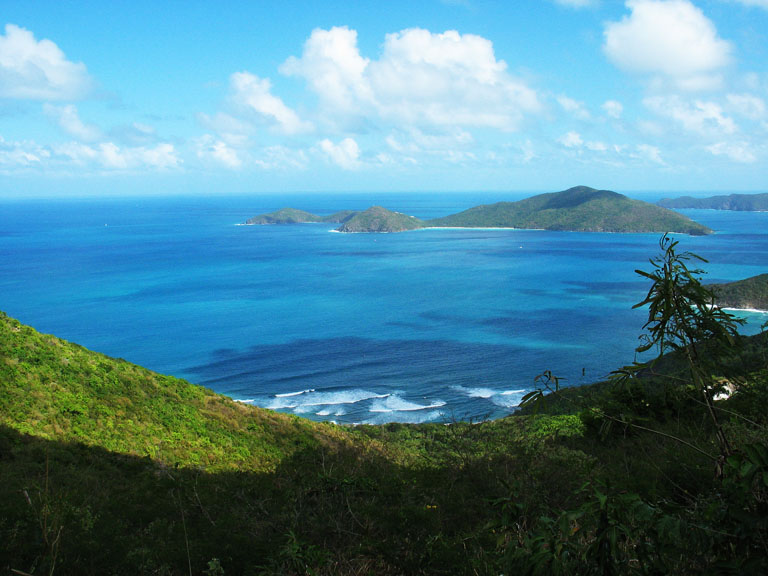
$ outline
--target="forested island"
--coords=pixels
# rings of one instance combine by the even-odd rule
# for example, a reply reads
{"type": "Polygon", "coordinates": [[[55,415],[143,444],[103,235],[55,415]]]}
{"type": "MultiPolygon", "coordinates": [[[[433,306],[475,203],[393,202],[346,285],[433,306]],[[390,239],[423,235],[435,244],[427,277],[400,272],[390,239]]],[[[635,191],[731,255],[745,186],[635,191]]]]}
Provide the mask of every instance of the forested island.
{"type": "Polygon", "coordinates": [[[671,210],[606,190],[598,190],[584,186],[577,186],[561,192],[542,194],[518,201],[477,206],[456,214],[431,220],[424,220],[375,206],[361,212],[345,211],[324,217],[288,208],[249,219],[244,224],[289,224],[301,222],[341,222],[339,232],[399,232],[424,228],[501,228],[570,231],[638,233],[654,232],[659,233],[672,232],[699,235],[712,233],[709,228],[671,210]]]}
{"type": "Polygon", "coordinates": [[[696,198],[687,196],[671,199],[663,199],[658,202],[658,205],[669,209],[707,209],[741,211],[768,211],[768,193],[760,193],[758,194],[740,194],[720,195],[703,198],[696,198]]]}
{"type": "Polygon", "coordinates": [[[713,292],[718,305],[725,308],[744,309],[768,310],[768,274],[762,274],[742,280],[729,283],[719,284],[712,284],[708,286],[713,292]]]}
{"type": "Polygon", "coordinates": [[[737,335],[731,316],[705,305],[713,295],[694,277],[684,274],[685,258],[665,236],[662,254],[643,277],[653,282],[643,305],[650,305],[647,342],[672,353],[619,369],[611,381],[565,389],[555,374],[539,374],[519,413],[496,421],[347,427],[315,422],[246,405],[174,377],[164,376],[44,334],[0,312],[0,571],[4,574],[134,575],[323,574],[342,576],[420,574],[768,574],[768,380],[765,362],[768,332],[749,338],[737,335]]]}

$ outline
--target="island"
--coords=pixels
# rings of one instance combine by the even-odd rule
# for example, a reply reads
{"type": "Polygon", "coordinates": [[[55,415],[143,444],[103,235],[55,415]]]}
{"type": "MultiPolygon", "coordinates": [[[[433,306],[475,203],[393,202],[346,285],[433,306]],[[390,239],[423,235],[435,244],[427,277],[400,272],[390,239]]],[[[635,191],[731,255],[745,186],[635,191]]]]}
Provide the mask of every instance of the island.
{"type": "Polygon", "coordinates": [[[323,222],[332,223],[341,223],[345,222],[357,214],[360,211],[348,210],[340,211],[327,216],[320,216],[301,210],[287,207],[270,213],[259,215],[245,221],[244,225],[270,225],[274,224],[279,225],[303,223],[319,223],[323,222]]]}
{"type": "Polygon", "coordinates": [[[415,217],[398,212],[394,212],[379,206],[374,206],[362,212],[356,214],[341,225],[337,230],[338,232],[354,233],[358,232],[379,233],[399,232],[418,229],[426,226],[425,222],[415,217]]]}
{"type": "Polygon", "coordinates": [[[561,192],[542,194],[515,202],[502,202],[474,207],[454,215],[429,221],[431,227],[490,227],[536,229],[563,231],[610,232],[636,233],[643,232],[673,232],[700,235],[712,233],[710,229],[684,216],[667,209],[639,200],[634,200],[613,191],[599,190],[585,186],[578,186],[561,192]]]}
{"type": "Polygon", "coordinates": [[[377,206],[361,212],[345,211],[324,217],[289,208],[249,219],[245,224],[265,224],[307,222],[341,222],[338,232],[399,232],[424,228],[500,228],[569,231],[637,233],[681,233],[693,235],[711,234],[712,230],[674,211],[639,200],[634,200],[613,191],[596,189],[585,186],[578,186],[559,192],[542,194],[518,201],[477,206],[453,215],[430,220],[424,220],[377,206]]]}
{"type": "Polygon", "coordinates": [[[763,274],[733,282],[707,285],[714,293],[718,306],[724,308],[743,309],[764,310],[768,310],[768,274],[763,274]]]}
{"type": "Polygon", "coordinates": [[[760,193],[756,194],[740,194],[720,195],[702,198],[697,198],[686,196],[673,199],[665,198],[656,203],[660,206],[671,209],[706,209],[740,211],[768,211],[768,193],[760,193]]]}

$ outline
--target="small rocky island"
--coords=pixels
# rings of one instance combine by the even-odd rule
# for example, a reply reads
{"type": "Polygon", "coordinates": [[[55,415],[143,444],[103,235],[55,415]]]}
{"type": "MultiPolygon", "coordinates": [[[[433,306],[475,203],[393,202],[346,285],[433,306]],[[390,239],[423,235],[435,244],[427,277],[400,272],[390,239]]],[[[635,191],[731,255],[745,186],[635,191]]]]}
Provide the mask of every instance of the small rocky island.
{"type": "Polygon", "coordinates": [[[639,200],[634,200],[615,192],[578,186],[561,192],[542,194],[518,201],[477,206],[456,214],[431,220],[424,220],[376,206],[362,212],[344,211],[323,217],[302,211],[288,208],[249,219],[245,224],[288,224],[302,222],[338,222],[342,224],[336,231],[362,233],[399,232],[424,228],[501,228],[570,231],[638,233],[652,232],[657,233],[673,232],[694,235],[710,234],[712,230],[674,211],[639,200]]]}
{"type": "Polygon", "coordinates": [[[697,198],[686,196],[673,199],[663,199],[658,202],[658,205],[670,209],[706,209],[740,211],[768,211],[768,193],[760,193],[758,194],[739,194],[721,195],[702,198],[697,198]]]}

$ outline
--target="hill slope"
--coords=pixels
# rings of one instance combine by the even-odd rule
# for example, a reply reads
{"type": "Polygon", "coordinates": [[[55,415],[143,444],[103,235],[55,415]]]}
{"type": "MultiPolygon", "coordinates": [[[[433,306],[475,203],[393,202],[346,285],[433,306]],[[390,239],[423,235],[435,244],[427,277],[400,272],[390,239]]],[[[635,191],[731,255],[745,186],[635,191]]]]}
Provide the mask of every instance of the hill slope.
{"type": "Polygon", "coordinates": [[[657,204],[663,207],[673,209],[684,209],[688,208],[697,209],[707,209],[741,211],[768,211],[768,193],[762,193],[760,194],[742,194],[720,195],[703,198],[695,198],[688,196],[681,197],[673,199],[662,199],[657,204]]]}
{"type": "Polygon", "coordinates": [[[715,284],[708,286],[715,294],[719,306],[727,308],[748,309],[768,310],[768,274],[763,274],[734,282],[722,284],[715,284]]]}
{"type": "MultiPolygon", "coordinates": [[[[736,573],[767,573],[765,491],[752,498],[738,485],[734,497],[712,478],[712,460],[673,438],[708,446],[714,439],[702,426],[701,410],[669,389],[598,390],[574,414],[513,417],[491,422],[340,428],[244,406],[198,387],[39,333],[0,313],[0,574],[119,575],[150,574],[306,574],[349,575],[549,573],[623,573],[622,567],[652,559],[658,573],[699,573],[717,564],[737,566],[736,573]],[[612,411],[663,431],[661,436],[601,426],[600,411],[612,411]],[[613,526],[621,527],[620,545],[609,548],[613,526]],[[595,555],[601,545],[611,553],[595,555]]],[[[723,417],[743,409],[748,419],[728,422],[737,432],[748,420],[759,427],[741,433],[765,452],[767,386],[741,391],[723,417]]]]}
{"type": "Polygon", "coordinates": [[[120,359],[113,359],[49,335],[43,335],[0,312],[0,424],[42,438],[81,442],[119,453],[150,457],[165,462],[216,469],[243,468],[251,470],[268,470],[302,446],[316,446],[342,440],[342,435],[327,426],[242,404],[204,388],[173,377],[160,375],[120,359]]]}
{"type": "Polygon", "coordinates": [[[501,202],[490,205],[481,205],[453,215],[428,221],[426,225],[437,227],[492,227],[602,232],[674,232],[698,235],[710,233],[708,228],[672,211],[607,190],[598,190],[584,186],[579,186],[561,192],[543,194],[515,202],[501,202]]]}
{"type": "Polygon", "coordinates": [[[412,216],[388,210],[379,206],[374,206],[357,214],[342,224],[336,231],[349,233],[370,232],[378,233],[399,232],[417,229],[424,227],[424,222],[412,216]]]}
{"type": "Polygon", "coordinates": [[[244,225],[261,225],[276,224],[280,225],[302,223],[316,223],[320,222],[337,223],[346,222],[360,211],[348,210],[340,211],[327,216],[319,216],[305,211],[287,207],[270,213],[255,216],[245,221],[244,225]]]}

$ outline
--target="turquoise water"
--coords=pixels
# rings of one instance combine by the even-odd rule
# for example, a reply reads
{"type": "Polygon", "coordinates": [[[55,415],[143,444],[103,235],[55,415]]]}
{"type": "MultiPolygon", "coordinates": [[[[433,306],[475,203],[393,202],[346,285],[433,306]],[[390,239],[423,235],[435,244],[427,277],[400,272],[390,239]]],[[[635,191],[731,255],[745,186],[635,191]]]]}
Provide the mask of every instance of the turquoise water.
{"type": "MultiPolygon", "coordinates": [[[[96,350],[199,383],[243,401],[310,417],[345,422],[431,421],[501,417],[510,412],[541,371],[552,370],[569,386],[594,381],[633,359],[645,312],[630,308],[645,295],[648,284],[633,272],[658,252],[658,235],[496,230],[430,230],[383,235],[331,233],[332,225],[236,226],[250,216],[290,205],[321,214],[379,204],[424,218],[447,215],[480,203],[519,199],[520,195],[396,194],[390,195],[330,195],[3,202],[0,209],[0,309],[25,323],[96,350]]],[[[680,237],[680,247],[708,258],[706,281],[730,281],[765,272],[768,267],[768,213],[685,212],[718,232],[708,237],[680,237]]],[[[767,316],[751,313],[747,330],[754,332],[767,316]]]]}

